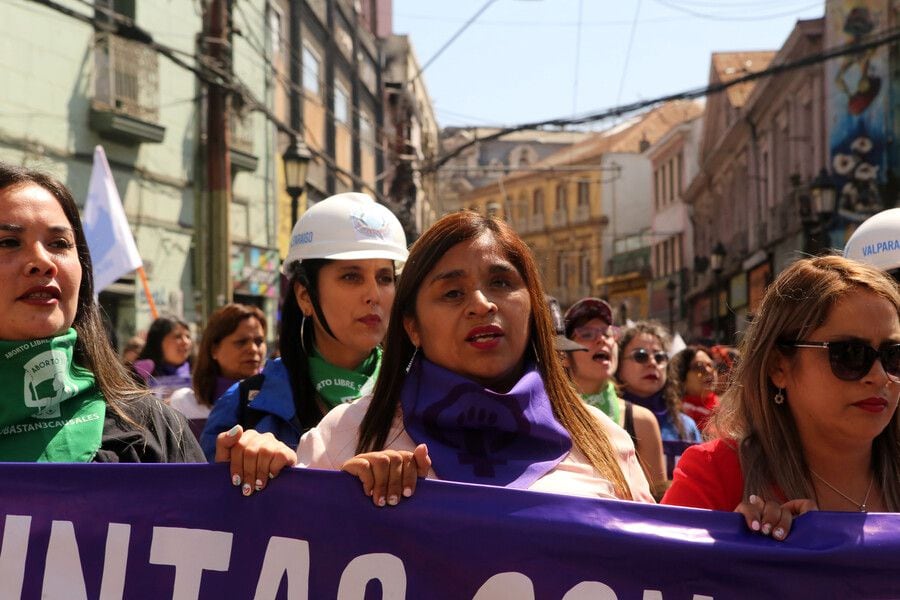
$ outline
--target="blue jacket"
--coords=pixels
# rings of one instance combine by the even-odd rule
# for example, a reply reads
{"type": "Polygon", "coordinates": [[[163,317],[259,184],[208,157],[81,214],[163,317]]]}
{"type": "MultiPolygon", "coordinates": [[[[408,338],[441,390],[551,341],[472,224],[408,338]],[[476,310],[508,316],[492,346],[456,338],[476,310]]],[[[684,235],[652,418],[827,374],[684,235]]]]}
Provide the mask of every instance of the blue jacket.
{"type": "MultiPolygon", "coordinates": [[[[252,428],[262,433],[271,433],[279,440],[293,449],[297,447],[300,437],[304,433],[296,417],[295,405],[286,368],[280,359],[267,361],[262,373],[264,380],[261,388],[250,400],[248,407],[265,414],[252,428]]],[[[215,402],[200,439],[200,444],[208,461],[214,462],[216,438],[222,431],[227,431],[237,424],[241,413],[239,383],[233,385],[215,402]]]]}

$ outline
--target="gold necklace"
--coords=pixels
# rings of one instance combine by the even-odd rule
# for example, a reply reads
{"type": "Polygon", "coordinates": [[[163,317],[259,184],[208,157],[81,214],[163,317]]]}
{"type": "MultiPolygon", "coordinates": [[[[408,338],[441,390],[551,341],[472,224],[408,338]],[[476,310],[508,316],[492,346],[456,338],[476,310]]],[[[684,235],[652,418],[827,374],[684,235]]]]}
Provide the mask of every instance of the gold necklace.
{"type": "Polygon", "coordinates": [[[810,467],[810,472],[829,488],[851,503],[857,506],[859,512],[867,512],[867,503],[874,481],[874,473],[872,476],[864,498],[861,504],[857,502],[846,494],[834,486],[813,470],[810,467]]]}

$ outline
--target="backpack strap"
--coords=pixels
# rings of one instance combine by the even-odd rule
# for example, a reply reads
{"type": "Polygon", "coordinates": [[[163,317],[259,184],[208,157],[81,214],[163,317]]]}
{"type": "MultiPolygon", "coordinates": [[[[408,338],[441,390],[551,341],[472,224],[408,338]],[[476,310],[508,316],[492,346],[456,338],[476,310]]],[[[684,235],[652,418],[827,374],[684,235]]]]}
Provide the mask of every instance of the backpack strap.
{"type": "Polygon", "coordinates": [[[265,374],[259,373],[240,382],[238,388],[239,393],[238,414],[238,422],[245,430],[254,428],[259,421],[267,414],[248,406],[259,392],[262,387],[265,378],[265,374]]]}
{"type": "MultiPolygon", "coordinates": [[[[246,430],[251,429],[255,429],[256,425],[269,413],[250,407],[249,405],[262,388],[265,378],[263,372],[240,381],[238,388],[239,393],[238,414],[238,423],[246,430]]],[[[296,414],[290,419],[290,424],[302,435],[307,429],[300,422],[296,414]]]]}

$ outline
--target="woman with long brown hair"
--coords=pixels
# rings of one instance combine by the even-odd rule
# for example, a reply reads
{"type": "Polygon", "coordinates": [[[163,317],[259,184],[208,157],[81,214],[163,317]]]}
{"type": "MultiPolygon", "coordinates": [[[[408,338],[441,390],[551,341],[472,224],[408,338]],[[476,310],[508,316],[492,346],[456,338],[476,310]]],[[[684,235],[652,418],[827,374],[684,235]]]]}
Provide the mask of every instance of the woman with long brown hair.
{"type": "Polygon", "coordinates": [[[192,387],[178,390],[172,394],[169,404],[187,417],[195,434],[199,436],[214,404],[227,390],[240,381],[257,374],[263,366],[266,356],[266,317],[258,307],[235,303],[231,303],[217,309],[211,314],[203,333],[192,377],[192,387]]]}
{"type": "Polygon", "coordinates": [[[109,344],[94,296],[91,258],[76,205],[68,189],[50,176],[32,170],[0,163],[0,294],[0,387],[5,390],[0,418],[0,461],[39,462],[200,462],[204,458],[183,417],[138,387],[109,344]],[[19,397],[15,390],[25,390],[19,397]]]}
{"type": "Polygon", "coordinates": [[[507,224],[469,211],[447,215],[436,223],[414,244],[399,284],[386,339],[382,369],[372,396],[335,410],[301,440],[298,450],[301,465],[345,470],[359,476],[376,505],[395,504],[413,492],[417,475],[449,480],[589,496],[652,502],[647,481],[636,459],[631,439],[603,413],[584,404],[569,382],[554,348],[554,335],[538,271],[530,250],[507,224]]]}
{"type": "Polygon", "coordinates": [[[742,358],[711,422],[720,438],[687,450],[676,468],[674,481],[663,503],[742,512],[750,529],[782,541],[788,534],[793,517],[807,510],[900,512],[900,419],[896,410],[900,393],[900,292],[892,278],[873,268],[835,255],[799,260],[782,272],[768,290],[740,345],[742,358]]]}

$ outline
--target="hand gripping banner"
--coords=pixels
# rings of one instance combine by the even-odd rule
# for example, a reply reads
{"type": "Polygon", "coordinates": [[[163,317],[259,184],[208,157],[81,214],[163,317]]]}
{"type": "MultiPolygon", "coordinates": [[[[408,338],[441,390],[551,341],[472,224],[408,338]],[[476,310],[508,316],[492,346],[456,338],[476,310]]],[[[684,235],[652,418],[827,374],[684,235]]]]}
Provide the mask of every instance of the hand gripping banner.
{"type": "Polygon", "coordinates": [[[798,518],[786,542],[778,542],[750,532],[737,515],[423,480],[414,496],[395,507],[375,508],[354,478],[342,473],[298,469],[282,474],[263,491],[245,499],[230,483],[225,465],[116,465],[0,464],[0,598],[95,599],[334,599],[393,599],[688,600],[742,598],[900,598],[900,515],[814,512],[798,518]]]}

